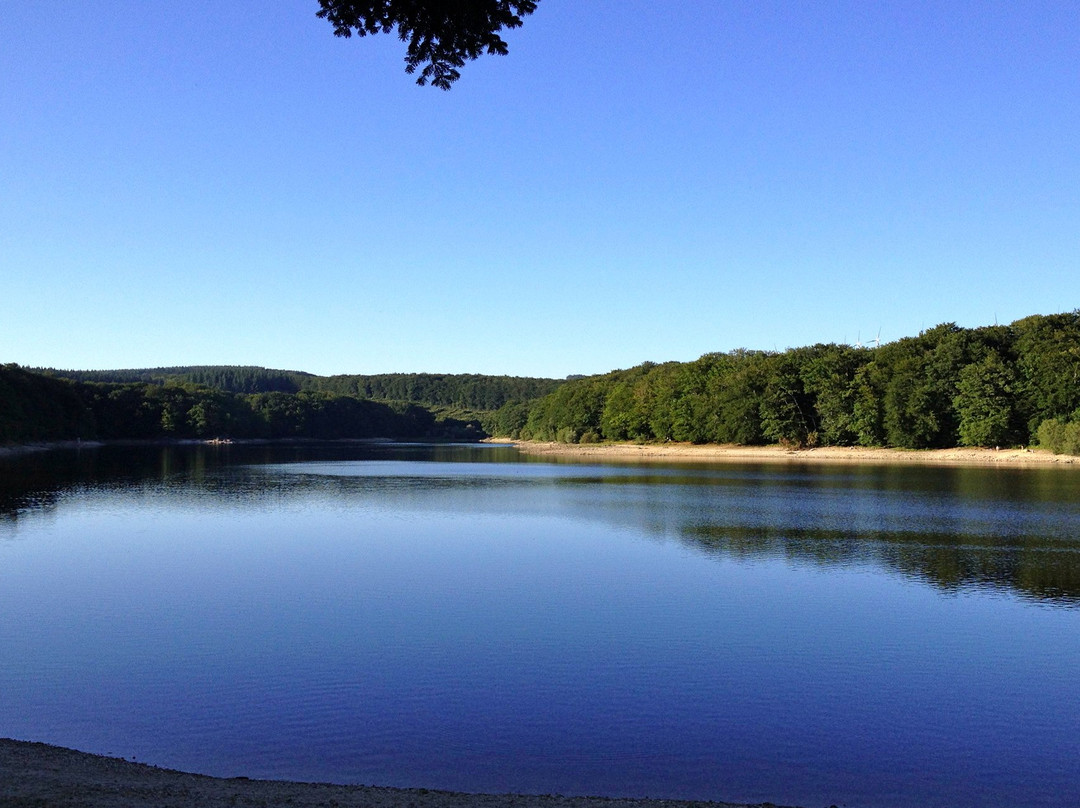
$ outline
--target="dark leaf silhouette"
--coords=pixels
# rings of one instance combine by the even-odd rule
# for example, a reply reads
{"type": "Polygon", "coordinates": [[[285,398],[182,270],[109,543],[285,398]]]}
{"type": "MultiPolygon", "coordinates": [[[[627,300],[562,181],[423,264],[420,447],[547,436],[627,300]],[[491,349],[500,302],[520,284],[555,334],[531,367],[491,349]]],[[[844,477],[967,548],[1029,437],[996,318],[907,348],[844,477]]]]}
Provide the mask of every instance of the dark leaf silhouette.
{"type": "Polygon", "coordinates": [[[508,52],[507,44],[499,35],[500,30],[521,27],[523,18],[535,10],[538,0],[373,0],[369,2],[354,2],[347,0],[319,0],[321,9],[316,15],[331,22],[336,36],[350,37],[354,33],[360,36],[396,31],[400,39],[407,43],[406,72],[413,74],[420,68],[417,85],[429,84],[447,91],[460,76],[459,67],[484,53],[504,55],[508,52]]]}

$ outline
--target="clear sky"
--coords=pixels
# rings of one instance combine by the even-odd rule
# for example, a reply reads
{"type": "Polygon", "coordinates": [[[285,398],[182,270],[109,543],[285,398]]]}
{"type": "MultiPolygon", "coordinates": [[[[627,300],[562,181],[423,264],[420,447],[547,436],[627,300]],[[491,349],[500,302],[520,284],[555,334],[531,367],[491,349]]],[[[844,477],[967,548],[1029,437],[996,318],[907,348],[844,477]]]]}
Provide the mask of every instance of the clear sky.
{"type": "Polygon", "coordinates": [[[317,1],[4,0],[0,7],[0,362],[71,369],[249,363],[318,373],[465,372],[562,377],[745,347],[773,350],[821,342],[890,341],[946,321],[974,327],[1080,307],[1080,5],[1076,1],[796,2],[697,0],[543,0],[522,28],[505,34],[511,54],[470,62],[452,91],[417,87],[403,69],[404,45],[392,37],[340,39],[316,16],[317,1]]]}

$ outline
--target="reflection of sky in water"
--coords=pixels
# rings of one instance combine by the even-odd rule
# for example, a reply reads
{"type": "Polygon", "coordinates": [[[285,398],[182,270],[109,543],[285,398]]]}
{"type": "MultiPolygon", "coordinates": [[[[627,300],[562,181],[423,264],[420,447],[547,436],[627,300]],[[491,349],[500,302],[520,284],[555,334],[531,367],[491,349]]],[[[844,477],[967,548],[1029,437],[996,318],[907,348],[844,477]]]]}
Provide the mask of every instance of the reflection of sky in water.
{"type": "Polygon", "coordinates": [[[275,462],[275,452],[264,447],[257,463],[222,464],[211,457],[173,457],[145,465],[141,478],[126,463],[119,479],[80,479],[56,491],[33,489],[14,496],[18,504],[0,524],[0,539],[13,536],[12,520],[55,510],[59,501],[78,501],[84,510],[93,510],[109,495],[143,508],[149,505],[241,512],[277,508],[361,509],[402,519],[422,514],[548,515],[556,510],[583,521],[631,530],[654,538],[675,539],[702,552],[744,558],[781,557],[796,563],[829,564],[870,563],[951,589],[960,586],[1017,588],[1025,595],[1067,604],[1080,598],[1080,507],[1071,470],[925,469],[870,467],[673,467],[527,462],[502,447],[391,446],[366,449],[363,462],[338,456],[305,461],[303,450],[286,450],[290,463],[275,462]]]}
{"type": "Polygon", "coordinates": [[[403,460],[369,460],[371,461],[308,462],[264,465],[252,468],[267,474],[293,474],[340,477],[367,477],[444,478],[456,481],[464,481],[472,478],[495,479],[526,479],[581,478],[592,479],[636,476],[637,472],[631,468],[607,468],[600,466],[542,466],[533,464],[485,463],[420,462],[403,460]]]}
{"type": "Polygon", "coordinates": [[[0,733],[215,773],[493,790],[687,796],[806,804],[911,805],[1075,805],[1080,721],[1077,508],[1071,476],[892,472],[836,469],[672,468],[490,461],[490,455],[470,453],[462,465],[410,448],[410,460],[379,457],[357,464],[336,456],[285,464],[272,451],[224,465],[211,455],[96,461],[97,474],[75,475],[53,488],[48,510],[29,505],[1,528],[0,609],[0,733]]]}

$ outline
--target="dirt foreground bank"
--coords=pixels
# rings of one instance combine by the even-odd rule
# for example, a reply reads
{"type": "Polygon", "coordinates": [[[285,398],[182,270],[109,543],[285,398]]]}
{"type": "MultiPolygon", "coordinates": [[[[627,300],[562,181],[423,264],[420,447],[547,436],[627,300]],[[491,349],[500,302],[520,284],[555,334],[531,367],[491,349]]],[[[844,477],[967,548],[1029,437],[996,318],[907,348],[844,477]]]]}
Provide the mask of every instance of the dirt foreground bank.
{"type": "MultiPolygon", "coordinates": [[[[296,808],[516,808],[749,808],[729,803],[549,796],[464,794],[457,792],[251,780],[243,778],[224,779],[178,772],[43,744],[0,739],[0,807],[5,808],[27,808],[41,806],[61,808],[213,808],[286,805],[296,808]]],[[[767,803],[756,808],[777,808],[767,803]]]]}
{"type": "Polygon", "coordinates": [[[958,465],[1028,467],[1074,465],[1080,470],[1080,458],[1068,455],[1055,455],[1045,450],[961,448],[924,450],[851,447],[825,447],[810,449],[790,449],[779,446],[698,445],[678,443],[660,444],[567,444],[493,439],[489,442],[512,443],[523,453],[532,455],[557,456],[636,462],[814,463],[958,465]]]}

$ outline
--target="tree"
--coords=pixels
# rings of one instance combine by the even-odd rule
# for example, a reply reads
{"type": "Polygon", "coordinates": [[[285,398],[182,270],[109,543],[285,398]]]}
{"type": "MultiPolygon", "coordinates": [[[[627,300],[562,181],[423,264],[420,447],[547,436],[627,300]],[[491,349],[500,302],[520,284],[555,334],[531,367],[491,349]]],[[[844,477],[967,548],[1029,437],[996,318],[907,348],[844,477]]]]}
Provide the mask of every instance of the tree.
{"type": "Polygon", "coordinates": [[[859,371],[869,363],[871,352],[864,348],[854,348],[844,345],[826,345],[817,347],[806,361],[802,362],[800,371],[805,391],[814,397],[819,433],[818,442],[827,445],[850,445],[857,442],[859,435],[858,422],[855,415],[858,392],[856,378],[859,371]]]}
{"type": "Polygon", "coordinates": [[[522,25],[522,18],[535,10],[538,0],[369,0],[362,2],[351,0],[319,0],[321,8],[317,16],[328,20],[334,27],[335,35],[348,38],[355,32],[359,36],[397,31],[399,38],[408,44],[405,60],[407,73],[412,74],[423,64],[417,83],[422,86],[429,83],[446,91],[460,76],[459,67],[483,53],[505,55],[509,50],[498,32],[505,28],[516,28],[522,25]]]}
{"type": "Polygon", "coordinates": [[[704,443],[714,440],[720,411],[719,397],[727,376],[732,370],[734,362],[728,354],[710,353],[680,367],[671,390],[668,437],[675,440],[704,443]]]}
{"type": "Polygon", "coordinates": [[[958,440],[958,424],[953,402],[957,394],[960,369],[970,362],[976,341],[971,332],[949,322],[921,333],[918,337],[898,341],[887,351],[883,348],[875,351],[874,364],[882,364],[885,374],[883,422],[888,445],[904,448],[942,448],[956,445],[958,440]]]}
{"type": "Polygon", "coordinates": [[[713,421],[714,426],[708,438],[709,442],[751,445],[762,443],[766,440],[762,431],[761,406],[773,356],[766,352],[738,349],[726,355],[732,363],[731,369],[724,377],[716,392],[716,415],[713,421]]]}
{"type": "Polygon", "coordinates": [[[649,425],[653,402],[650,375],[656,366],[652,363],[644,364],[620,374],[620,380],[608,391],[600,422],[601,432],[604,438],[611,440],[649,441],[655,437],[649,425]]]}
{"type": "Polygon", "coordinates": [[[982,361],[965,366],[960,372],[954,406],[959,417],[959,432],[960,444],[968,446],[983,446],[1010,445],[1020,442],[1015,411],[1014,396],[1017,382],[1015,371],[995,352],[989,351],[982,361]]]}
{"type": "Polygon", "coordinates": [[[1080,309],[1069,313],[1028,317],[1011,324],[1017,336],[1016,344],[1017,368],[1024,390],[1022,409],[1028,420],[1028,428],[1033,435],[1042,421],[1054,418],[1066,418],[1080,407],[1080,309]]]}
{"type": "Polygon", "coordinates": [[[766,439],[787,446],[803,447],[816,445],[818,438],[818,423],[814,395],[806,390],[800,374],[800,367],[806,364],[809,357],[818,352],[816,348],[790,350],[784,353],[769,357],[766,366],[765,383],[760,395],[759,410],[762,436],[766,439]]]}

